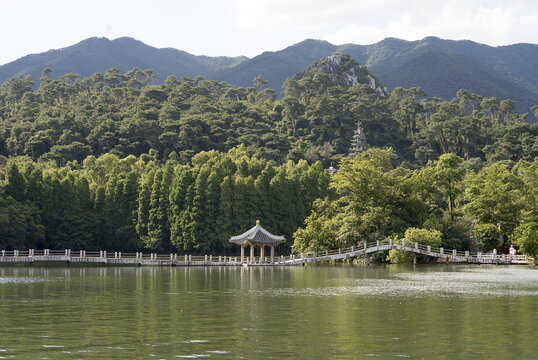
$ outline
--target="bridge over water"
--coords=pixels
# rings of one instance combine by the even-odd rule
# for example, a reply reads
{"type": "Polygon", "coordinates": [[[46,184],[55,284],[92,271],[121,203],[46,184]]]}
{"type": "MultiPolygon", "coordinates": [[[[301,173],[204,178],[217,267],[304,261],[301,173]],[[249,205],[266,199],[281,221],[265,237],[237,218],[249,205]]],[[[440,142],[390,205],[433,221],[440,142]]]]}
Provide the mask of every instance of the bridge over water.
{"type": "Polygon", "coordinates": [[[426,255],[439,261],[450,263],[485,264],[530,264],[525,255],[497,255],[478,253],[463,252],[455,250],[446,250],[442,248],[434,248],[416,243],[408,244],[404,241],[400,244],[395,244],[391,239],[385,241],[365,242],[360,245],[341,249],[288,255],[268,258],[246,257],[243,264],[240,257],[205,255],[201,256],[147,253],[138,252],[134,253],[109,252],[105,251],[93,252],[86,252],[85,250],[73,251],[69,249],[61,250],[42,250],[10,251],[2,250],[0,257],[0,263],[23,263],[50,262],[109,264],[118,265],[124,265],[183,266],[295,266],[310,263],[335,261],[364,256],[381,251],[396,249],[413,253],[416,262],[416,254],[426,255]]]}

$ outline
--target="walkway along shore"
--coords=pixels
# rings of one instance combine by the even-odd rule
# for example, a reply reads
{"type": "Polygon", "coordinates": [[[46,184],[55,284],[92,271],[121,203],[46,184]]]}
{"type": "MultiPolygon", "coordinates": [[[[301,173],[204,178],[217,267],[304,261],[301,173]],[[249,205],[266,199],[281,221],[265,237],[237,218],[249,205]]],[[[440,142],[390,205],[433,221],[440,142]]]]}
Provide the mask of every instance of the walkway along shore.
{"type": "Polygon", "coordinates": [[[259,257],[246,257],[243,264],[239,257],[204,255],[200,256],[169,254],[144,253],[140,252],[134,253],[109,252],[105,251],[93,252],[86,252],[85,250],[73,251],[69,249],[61,250],[31,250],[22,251],[16,250],[10,251],[2,250],[0,256],[0,263],[25,263],[46,262],[85,263],[124,265],[180,266],[295,266],[309,263],[326,262],[364,256],[376,252],[394,249],[408,251],[414,253],[414,263],[416,263],[416,253],[439,259],[448,263],[514,265],[525,265],[530,264],[525,255],[498,255],[464,252],[453,250],[447,251],[442,248],[434,248],[416,243],[412,244],[393,244],[392,239],[384,241],[369,242],[359,246],[353,246],[348,248],[300,254],[283,255],[275,257],[269,257],[261,261],[259,257]]]}

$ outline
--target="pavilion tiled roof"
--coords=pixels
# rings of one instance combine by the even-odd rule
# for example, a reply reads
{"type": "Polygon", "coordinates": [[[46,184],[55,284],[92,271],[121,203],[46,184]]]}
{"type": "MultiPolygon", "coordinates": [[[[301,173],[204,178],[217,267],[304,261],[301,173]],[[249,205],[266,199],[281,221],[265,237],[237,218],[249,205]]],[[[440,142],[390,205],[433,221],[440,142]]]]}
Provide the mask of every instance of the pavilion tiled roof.
{"type": "Polygon", "coordinates": [[[259,220],[257,220],[256,225],[241,235],[233,236],[230,238],[230,242],[240,245],[251,243],[254,244],[276,244],[281,243],[286,241],[284,236],[277,236],[270,233],[259,225],[259,220]]]}

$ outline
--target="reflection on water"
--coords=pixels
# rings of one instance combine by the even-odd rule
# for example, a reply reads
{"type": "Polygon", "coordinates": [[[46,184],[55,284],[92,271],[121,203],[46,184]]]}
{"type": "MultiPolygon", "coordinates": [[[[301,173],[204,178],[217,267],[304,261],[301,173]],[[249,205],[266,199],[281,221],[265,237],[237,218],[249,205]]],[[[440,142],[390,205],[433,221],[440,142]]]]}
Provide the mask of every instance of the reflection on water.
{"type": "Polygon", "coordinates": [[[405,358],[452,359],[535,359],[538,312],[538,271],[532,268],[518,267],[432,265],[412,267],[405,266],[264,268],[228,267],[183,268],[131,267],[1,267],[0,275],[0,358],[98,359],[151,358],[167,359],[178,358],[254,359],[277,358],[334,358],[357,359],[374,357],[386,359],[405,358]]]}
{"type": "Polygon", "coordinates": [[[523,269],[511,268],[500,269],[489,268],[467,269],[463,271],[443,272],[410,272],[392,273],[388,279],[373,279],[363,278],[359,279],[329,280],[336,283],[340,286],[333,286],[329,283],[322,287],[310,288],[300,288],[270,289],[263,291],[252,290],[252,293],[261,296],[333,296],[352,295],[356,296],[435,297],[457,295],[467,297],[502,296],[516,297],[521,296],[538,296],[538,277],[536,271],[520,271],[523,269]]]}

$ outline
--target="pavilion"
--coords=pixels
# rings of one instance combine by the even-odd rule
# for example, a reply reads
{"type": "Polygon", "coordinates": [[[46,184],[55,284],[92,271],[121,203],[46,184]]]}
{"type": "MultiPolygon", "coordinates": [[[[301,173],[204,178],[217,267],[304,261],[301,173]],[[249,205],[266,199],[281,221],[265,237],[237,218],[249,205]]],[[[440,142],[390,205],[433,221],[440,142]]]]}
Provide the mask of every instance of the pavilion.
{"type": "Polygon", "coordinates": [[[237,244],[241,246],[241,264],[244,264],[244,249],[248,244],[250,247],[250,263],[255,264],[254,250],[255,246],[260,246],[260,263],[265,262],[265,246],[269,246],[271,250],[271,263],[274,263],[274,251],[275,245],[285,242],[287,240],[282,236],[277,236],[270,233],[260,226],[260,221],[256,219],[256,225],[241,235],[231,237],[230,242],[237,244]]]}

